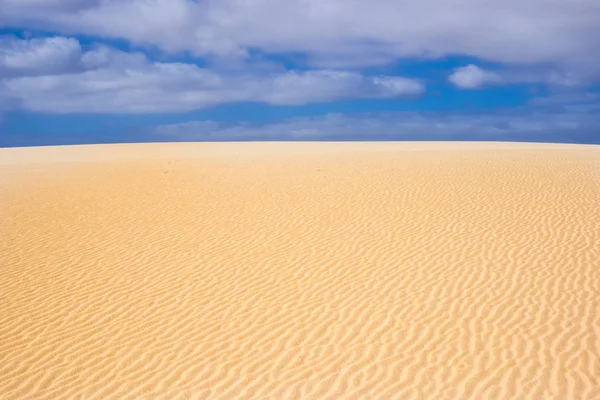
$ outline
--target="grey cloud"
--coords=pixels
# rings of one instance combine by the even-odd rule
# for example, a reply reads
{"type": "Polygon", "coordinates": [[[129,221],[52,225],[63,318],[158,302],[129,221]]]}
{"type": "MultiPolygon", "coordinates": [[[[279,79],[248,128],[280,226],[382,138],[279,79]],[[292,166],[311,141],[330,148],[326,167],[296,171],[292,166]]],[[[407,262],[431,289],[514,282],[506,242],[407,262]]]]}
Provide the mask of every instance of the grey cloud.
{"type": "Polygon", "coordinates": [[[183,141],[278,140],[485,140],[542,141],[600,143],[600,133],[597,129],[600,123],[600,115],[574,109],[570,111],[558,113],[539,109],[532,112],[465,114],[451,114],[440,112],[406,112],[359,114],[350,115],[340,114],[330,114],[323,116],[295,118],[276,122],[258,124],[246,122],[224,123],[213,121],[200,121],[158,126],[151,129],[147,132],[154,140],[183,141]]]}
{"type": "Polygon", "coordinates": [[[535,97],[530,100],[531,105],[539,107],[554,107],[558,106],[565,107],[574,106],[578,107],[585,106],[596,107],[600,106],[600,93],[596,92],[590,92],[572,91],[567,91],[556,92],[544,97],[535,97]]]}

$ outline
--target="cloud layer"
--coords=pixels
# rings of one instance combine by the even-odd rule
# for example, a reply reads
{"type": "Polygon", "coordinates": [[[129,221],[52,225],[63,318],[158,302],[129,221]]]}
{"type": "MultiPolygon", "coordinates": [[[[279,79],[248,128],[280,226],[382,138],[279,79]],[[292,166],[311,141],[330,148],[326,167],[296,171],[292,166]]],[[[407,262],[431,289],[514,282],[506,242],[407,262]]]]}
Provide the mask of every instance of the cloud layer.
{"type": "Polygon", "coordinates": [[[600,33],[600,3],[595,0],[566,1],[562,0],[417,0],[263,0],[257,1],[233,0],[1,0],[0,24],[49,30],[70,34],[85,34],[124,39],[142,45],[156,46],[168,52],[188,51],[196,55],[243,56],[254,50],[270,53],[302,52],[311,64],[331,66],[382,63],[402,57],[434,57],[452,54],[466,54],[495,62],[524,64],[553,63],[584,70],[597,62],[600,33]]]}
{"type": "Polygon", "coordinates": [[[195,121],[154,127],[148,131],[152,140],[180,141],[283,140],[458,140],[492,140],[577,142],[592,143],[600,143],[600,133],[597,128],[600,124],[600,107],[596,104],[583,104],[563,109],[537,108],[534,113],[525,112],[521,109],[510,112],[489,112],[481,114],[430,112],[403,112],[348,114],[329,114],[321,116],[294,118],[270,123],[253,123],[243,122],[225,123],[214,121],[195,121]]]}
{"type": "Polygon", "coordinates": [[[85,112],[90,113],[139,113],[189,111],[217,104],[246,101],[262,102],[275,105],[292,105],[330,101],[348,98],[390,98],[407,95],[417,95],[424,91],[423,85],[416,80],[394,76],[365,76],[360,73],[334,70],[311,70],[307,71],[247,69],[230,72],[200,67],[195,64],[149,61],[143,53],[126,53],[100,44],[85,51],[78,41],[72,38],[58,37],[23,40],[13,37],[3,37],[0,42],[0,87],[13,105],[32,111],[58,113],[85,112]]]}

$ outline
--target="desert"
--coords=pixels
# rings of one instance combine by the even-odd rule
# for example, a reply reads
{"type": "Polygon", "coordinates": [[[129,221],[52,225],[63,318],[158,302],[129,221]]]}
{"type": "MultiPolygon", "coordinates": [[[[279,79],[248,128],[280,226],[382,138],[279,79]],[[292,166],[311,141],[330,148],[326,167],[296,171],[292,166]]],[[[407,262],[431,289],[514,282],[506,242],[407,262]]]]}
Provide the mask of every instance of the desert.
{"type": "Polygon", "coordinates": [[[0,149],[0,399],[599,399],[600,391],[600,146],[522,143],[411,142],[257,143],[172,143],[6,148],[0,149]]]}

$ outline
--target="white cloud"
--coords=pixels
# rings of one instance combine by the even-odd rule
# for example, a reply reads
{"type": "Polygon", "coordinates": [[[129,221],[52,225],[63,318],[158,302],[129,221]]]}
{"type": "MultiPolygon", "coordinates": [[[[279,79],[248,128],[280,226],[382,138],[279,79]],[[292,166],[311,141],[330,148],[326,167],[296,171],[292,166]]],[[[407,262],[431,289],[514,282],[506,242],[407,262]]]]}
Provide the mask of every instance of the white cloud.
{"type": "Polygon", "coordinates": [[[36,38],[24,40],[11,36],[0,36],[0,78],[9,78],[35,76],[69,74],[110,66],[114,68],[127,68],[143,66],[147,63],[146,57],[140,53],[125,53],[103,45],[96,45],[87,51],[83,50],[78,40],[61,36],[42,38],[36,38]]]}
{"type": "Polygon", "coordinates": [[[188,111],[222,103],[245,101],[255,101],[278,105],[303,104],[349,98],[388,98],[424,92],[424,86],[416,80],[392,76],[364,76],[358,73],[332,70],[286,71],[260,68],[246,71],[236,70],[231,73],[200,67],[194,64],[153,62],[140,53],[126,53],[104,46],[97,46],[85,52],[76,40],[57,37],[50,39],[20,40],[12,37],[0,43],[0,68],[10,72],[0,83],[0,87],[11,103],[31,111],[57,113],[83,112],[94,113],[142,113],[188,111]]]}
{"type": "Polygon", "coordinates": [[[418,94],[424,92],[424,88],[418,81],[399,77],[366,77],[354,72],[343,72],[327,70],[301,72],[292,71],[276,76],[263,84],[270,86],[270,90],[265,95],[266,102],[273,104],[295,104],[308,103],[312,101],[327,101],[339,99],[356,97],[373,98],[388,98],[403,95],[418,94]]]}
{"type": "Polygon", "coordinates": [[[600,76],[598,70],[595,75],[589,71],[584,74],[582,70],[577,74],[565,71],[550,69],[547,66],[535,68],[519,67],[505,67],[495,71],[487,70],[473,64],[457,68],[448,76],[448,80],[454,85],[459,88],[466,89],[476,89],[492,85],[531,83],[536,83],[545,84],[553,87],[574,88],[585,86],[594,80],[592,79],[600,76]]]}
{"type": "Polygon", "coordinates": [[[498,84],[504,82],[498,73],[485,70],[475,65],[471,64],[464,67],[457,68],[448,78],[451,83],[460,88],[467,89],[474,89],[491,84],[498,84]]]}
{"type": "Polygon", "coordinates": [[[0,0],[0,25],[50,29],[62,33],[79,33],[121,38],[143,45],[155,45],[169,52],[190,51],[196,55],[243,56],[253,49],[269,53],[284,54],[290,52],[305,53],[312,64],[332,68],[353,64],[368,65],[388,62],[403,57],[463,54],[504,63],[529,64],[559,64],[565,68],[588,71],[595,70],[600,56],[597,51],[600,44],[600,2],[593,0],[566,1],[562,0],[369,0],[202,0],[0,0]]]}

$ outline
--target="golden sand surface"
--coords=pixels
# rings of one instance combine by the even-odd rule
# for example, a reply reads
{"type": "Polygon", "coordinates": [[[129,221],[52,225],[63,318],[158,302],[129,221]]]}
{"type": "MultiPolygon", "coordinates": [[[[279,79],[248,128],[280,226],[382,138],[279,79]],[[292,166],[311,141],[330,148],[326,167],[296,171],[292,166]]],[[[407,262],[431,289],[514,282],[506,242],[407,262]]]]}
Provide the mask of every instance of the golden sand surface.
{"type": "Polygon", "coordinates": [[[185,143],[0,149],[0,399],[600,399],[600,146],[482,143],[185,143]]]}

